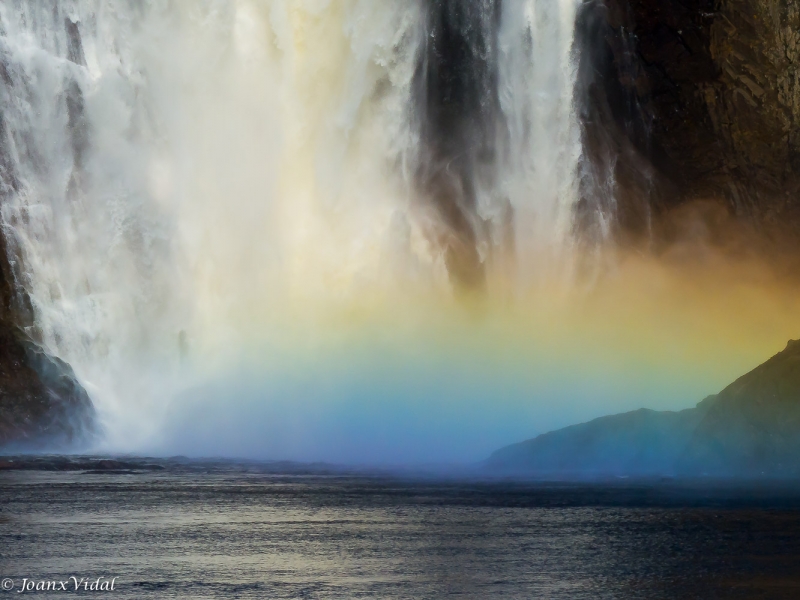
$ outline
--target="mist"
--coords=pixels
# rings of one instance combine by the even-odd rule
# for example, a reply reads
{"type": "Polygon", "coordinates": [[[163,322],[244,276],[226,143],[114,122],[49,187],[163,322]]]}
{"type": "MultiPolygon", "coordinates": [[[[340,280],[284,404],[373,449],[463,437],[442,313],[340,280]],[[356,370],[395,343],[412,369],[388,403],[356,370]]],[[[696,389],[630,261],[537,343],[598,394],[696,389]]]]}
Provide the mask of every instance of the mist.
{"type": "Polygon", "coordinates": [[[692,405],[768,353],[798,325],[795,284],[774,269],[770,252],[746,254],[716,244],[708,215],[677,212],[665,231],[623,246],[615,234],[608,176],[593,187],[581,140],[577,63],[581,48],[574,43],[575,2],[477,2],[468,10],[453,2],[251,0],[120,3],[98,0],[60,1],[50,8],[19,1],[1,6],[5,154],[16,175],[2,205],[2,221],[27,317],[25,333],[48,353],[70,364],[96,407],[101,432],[96,450],[382,464],[475,461],[504,444],[607,413],[639,407],[679,409],[692,405]],[[588,236],[575,217],[580,201],[602,227],[588,236]]]}
{"type": "Polygon", "coordinates": [[[293,343],[270,349],[253,347],[246,360],[180,395],[172,402],[148,448],[156,454],[241,457],[385,466],[477,463],[501,446],[597,417],[644,408],[673,411],[689,408],[722,388],[785,345],[785,331],[800,327],[795,288],[761,262],[750,263],[718,252],[704,242],[706,258],[687,270],[682,260],[619,256],[616,271],[590,287],[560,295],[552,292],[528,298],[528,302],[467,307],[456,301],[410,313],[395,305],[393,317],[380,311],[360,315],[357,324],[348,319],[288,335],[293,343]]]}

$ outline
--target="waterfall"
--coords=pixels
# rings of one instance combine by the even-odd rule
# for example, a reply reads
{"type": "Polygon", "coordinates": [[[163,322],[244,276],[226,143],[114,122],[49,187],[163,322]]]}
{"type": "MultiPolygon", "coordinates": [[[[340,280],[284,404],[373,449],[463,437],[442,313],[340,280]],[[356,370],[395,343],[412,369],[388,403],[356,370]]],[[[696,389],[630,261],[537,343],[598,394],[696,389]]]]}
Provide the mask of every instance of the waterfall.
{"type": "Polygon", "coordinates": [[[280,348],[287,324],[313,322],[328,309],[378,304],[390,315],[405,305],[446,300],[465,286],[491,297],[537,285],[570,272],[581,143],[575,108],[574,0],[53,0],[10,0],[0,5],[0,188],[2,225],[18,286],[31,302],[30,336],[48,352],[70,363],[97,406],[111,448],[134,449],[146,439],[175,394],[260,344],[280,348]]]}

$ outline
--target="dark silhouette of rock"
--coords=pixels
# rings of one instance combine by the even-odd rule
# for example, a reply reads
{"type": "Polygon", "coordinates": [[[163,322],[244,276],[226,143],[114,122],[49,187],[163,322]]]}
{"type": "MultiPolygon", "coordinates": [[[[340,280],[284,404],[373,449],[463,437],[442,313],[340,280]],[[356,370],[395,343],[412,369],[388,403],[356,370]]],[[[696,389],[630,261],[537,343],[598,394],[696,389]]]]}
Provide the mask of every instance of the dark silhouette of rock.
{"type": "Polygon", "coordinates": [[[800,364],[800,341],[790,341],[785,350],[709,399],[709,408],[679,459],[677,469],[686,472],[745,473],[751,475],[800,473],[800,364]]]}
{"type": "Polygon", "coordinates": [[[590,158],[596,165],[604,153],[592,150],[592,146],[618,150],[619,161],[610,165],[619,186],[621,225],[641,228],[643,224],[641,201],[642,192],[656,211],[696,199],[718,199],[737,217],[759,224],[795,231],[800,219],[800,202],[796,200],[800,184],[800,37],[800,9],[795,3],[770,0],[755,3],[742,0],[599,0],[585,4],[577,29],[583,36],[585,72],[593,73],[585,99],[584,120],[590,158]],[[647,180],[656,182],[648,189],[647,180]]]}
{"type": "Polygon", "coordinates": [[[15,298],[20,294],[9,277],[10,267],[5,252],[4,244],[0,243],[0,285],[3,301],[0,314],[0,449],[38,450],[46,448],[61,449],[86,439],[94,432],[94,408],[86,392],[77,381],[71,368],[64,362],[47,354],[24,333],[20,326],[23,317],[20,310],[15,310],[15,298]]]}
{"type": "Polygon", "coordinates": [[[656,476],[794,476],[800,473],[800,341],[790,341],[785,350],[733,383],[718,394],[705,399],[694,408],[678,412],[659,412],[643,409],[623,414],[609,416],[542,435],[534,439],[498,450],[488,460],[487,467],[497,472],[574,477],[613,475],[656,476]]]}

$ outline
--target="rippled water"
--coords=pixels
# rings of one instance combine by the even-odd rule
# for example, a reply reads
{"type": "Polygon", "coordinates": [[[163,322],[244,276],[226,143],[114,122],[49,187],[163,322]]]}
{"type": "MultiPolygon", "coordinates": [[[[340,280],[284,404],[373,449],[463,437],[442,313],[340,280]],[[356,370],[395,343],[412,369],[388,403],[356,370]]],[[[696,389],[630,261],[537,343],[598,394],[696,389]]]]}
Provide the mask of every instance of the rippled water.
{"type": "MultiPolygon", "coordinates": [[[[739,486],[700,487],[675,483],[558,484],[457,481],[312,472],[304,473],[247,465],[161,464],[162,470],[62,471],[0,471],[0,576],[14,579],[16,592],[23,578],[117,577],[114,592],[93,595],[123,598],[570,598],[800,598],[800,493],[793,490],[739,486]]],[[[75,592],[40,594],[60,598],[75,592]]]]}

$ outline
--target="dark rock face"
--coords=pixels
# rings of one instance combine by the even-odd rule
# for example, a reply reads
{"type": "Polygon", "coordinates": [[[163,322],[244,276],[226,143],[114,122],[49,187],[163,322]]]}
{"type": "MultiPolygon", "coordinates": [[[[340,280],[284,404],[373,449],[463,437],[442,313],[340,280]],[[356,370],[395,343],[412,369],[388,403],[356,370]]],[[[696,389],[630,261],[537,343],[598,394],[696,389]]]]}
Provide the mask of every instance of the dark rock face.
{"type": "MultiPolygon", "coordinates": [[[[694,199],[721,199],[736,216],[767,224],[800,224],[800,202],[794,199],[800,186],[800,134],[797,127],[800,111],[800,8],[795,3],[772,0],[753,3],[742,0],[603,0],[587,3],[582,18],[597,21],[593,47],[582,41],[596,75],[589,97],[588,139],[596,145],[606,138],[622,139],[621,163],[613,168],[635,170],[637,161],[649,163],[674,189],[657,186],[653,204],[657,208],[694,199]],[[634,161],[625,147],[637,150],[634,161]],[[606,122],[599,122],[598,115],[604,115],[606,122]]],[[[633,190],[629,195],[622,191],[622,200],[641,191],[641,184],[623,173],[619,186],[633,190]]]]}
{"type": "Polygon", "coordinates": [[[481,289],[484,284],[484,268],[476,246],[484,225],[476,213],[476,185],[483,179],[491,178],[491,166],[494,160],[499,110],[497,86],[497,27],[501,6],[500,0],[433,0],[428,4],[425,43],[417,70],[415,81],[420,132],[424,150],[416,177],[422,195],[430,200],[443,227],[431,236],[443,250],[451,281],[460,288],[470,290],[481,289]]]}
{"type": "Polygon", "coordinates": [[[758,477],[765,476],[798,476],[800,470],[800,341],[791,341],[785,350],[715,395],[705,399],[694,408],[678,412],[657,412],[645,409],[619,415],[610,416],[542,435],[534,439],[499,450],[490,457],[487,466],[494,471],[559,476],[628,475],[648,476],[667,475],[697,476],[701,475],[758,477]]]}
{"type": "Polygon", "coordinates": [[[647,231],[661,195],[675,196],[668,179],[653,165],[654,153],[651,142],[652,116],[650,109],[642,100],[639,88],[647,79],[639,59],[635,37],[627,30],[614,28],[613,13],[604,2],[586,2],[579,9],[576,20],[576,42],[580,50],[575,95],[582,127],[582,139],[585,157],[581,179],[581,197],[577,210],[577,227],[583,238],[603,240],[603,233],[593,231],[597,224],[594,218],[599,214],[610,216],[619,233],[647,231]]]}
{"type": "Polygon", "coordinates": [[[4,327],[4,331],[0,334],[0,448],[12,448],[20,450],[63,449],[87,440],[94,429],[94,409],[86,393],[75,379],[71,369],[67,364],[44,353],[31,342],[25,341],[4,327]]]}
{"type": "Polygon", "coordinates": [[[85,391],[77,381],[69,365],[45,353],[24,333],[23,326],[30,321],[30,312],[24,293],[16,286],[6,250],[5,239],[0,238],[0,448],[26,450],[49,448],[60,449],[88,439],[94,431],[94,408],[85,391]]]}

